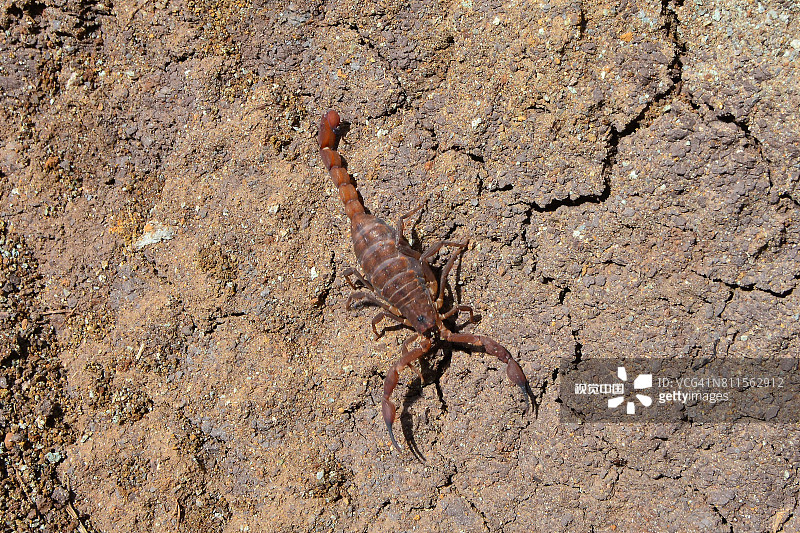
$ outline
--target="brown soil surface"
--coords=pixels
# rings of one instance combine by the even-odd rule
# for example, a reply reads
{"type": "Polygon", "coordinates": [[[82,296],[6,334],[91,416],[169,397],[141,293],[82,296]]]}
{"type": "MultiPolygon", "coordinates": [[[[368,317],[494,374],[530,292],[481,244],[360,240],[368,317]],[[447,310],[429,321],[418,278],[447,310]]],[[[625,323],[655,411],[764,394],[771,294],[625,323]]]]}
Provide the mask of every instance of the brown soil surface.
{"type": "Polygon", "coordinates": [[[193,0],[1,0],[0,13],[0,522],[1,531],[203,532],[586,531],[799,531],[800,429],[778,424],[564,424],[559,421],[558,367],[562,358],[797,356],[800,340],[800,10],[793,1],[762,0],[480,2],[476,0],[393,2],[249,2],[193,0]],[[427,208],[412,229],[417,249],[442,238],[472,239],[457,273],[456,294],[483,316],[465,330],[486,333],[510,348],[531,381],[539,410],[528,412],[497,359],[447,346],[422,361],[423,380],[406,371],[397,390],[399,441],[417,449],[425,461],[392,450],[379,412],[383,378],[408,333],[394,329],[373,340],[370,308],[344,309],[350,290],[341,273],[355,264],[344,211],[317,154],[316,121],[332,107],[351,125],[340,146],[369,209],[390,221],[426,199],[427,208]]]}

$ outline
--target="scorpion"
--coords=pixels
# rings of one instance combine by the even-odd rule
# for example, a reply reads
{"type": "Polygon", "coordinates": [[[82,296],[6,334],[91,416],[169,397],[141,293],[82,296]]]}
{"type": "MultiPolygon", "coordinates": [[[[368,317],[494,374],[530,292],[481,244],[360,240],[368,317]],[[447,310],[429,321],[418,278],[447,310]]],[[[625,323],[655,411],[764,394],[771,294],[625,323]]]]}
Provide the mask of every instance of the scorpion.
{"type": "Polygon", "coordinates": [[[381,411],[393,446],[402,453],[392,430],[397,408],[390,398],[398,383],[401,371],[443,341],[481,348],[506,364],[506,372],[511,381],[522,389],[527,401],[530,390],[527,379],[522,369],[506,348],[491,338],[482,335],[451,332],[443,321],[461,312],[469,313],[469,323],[475,322],[473,309],[466,305],[456,305],[445,313],[440,311],[443,305],[448,276],[456,260],[467,247],[468,241],[439,240],[420,253],[414,250],[404,236],[404,221],[423,209],[421,205],[398,218],[395,229],[381,219],[367,212],[336,148],[341,134],[339,113],[331,110],[323,115],[319,127],[318,138],[321,158],[336,187],[350,222],[355,255],[364,275],[351,268],[343,270],[343,276],[355,292],[350,294],[345,307],[349,310],[354,300],[382,308],[372,321],[372,328],[377,340],[385,331],[378,332],[377,325],[384,319],[389,319],[400,325],[413,329],[414,333],[402,343],[401,356],[388,371],[384,381],[381,411]],[[437,281],[430,262],[443,246],[457,249],[448,257],[437,281]],[[411,348],[413,341],[418,341],[417,347],[411,348]]]}

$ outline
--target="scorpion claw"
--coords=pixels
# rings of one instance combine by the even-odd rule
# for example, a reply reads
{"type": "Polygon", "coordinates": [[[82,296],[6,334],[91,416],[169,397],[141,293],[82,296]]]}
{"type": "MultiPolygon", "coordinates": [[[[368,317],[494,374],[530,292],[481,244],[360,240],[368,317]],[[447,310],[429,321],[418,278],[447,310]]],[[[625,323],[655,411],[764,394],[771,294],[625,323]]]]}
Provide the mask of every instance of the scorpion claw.
{"type": "Polygon", "coordinates": [[[525,404],[523,412],[527,412],[529,404],[529,400],[533,395],[529,385],[529,383],[518,363],[513,358],[509,357],[506,372],[511,381],[521,389],[525,400],[525,404]]]}
{"type": "Polygon", "coordinates": [[[394,447],[398,452],[402,453],[402,450],[395,438],[393,431],[393,423],[395,419],[396,408],[392,402],[386,398],[383,398],[382,403],[382,412],[384,420],[386,424],[390,439],[394,447]]]}
{"type": "Polygon", "coordinates": [[[395,438],[393,431],[392,424],[388,422],[387,423],[387,428],[389,435],[391,441],[395,449],[400,453],[402,453],[402,450],[395,438]]]}

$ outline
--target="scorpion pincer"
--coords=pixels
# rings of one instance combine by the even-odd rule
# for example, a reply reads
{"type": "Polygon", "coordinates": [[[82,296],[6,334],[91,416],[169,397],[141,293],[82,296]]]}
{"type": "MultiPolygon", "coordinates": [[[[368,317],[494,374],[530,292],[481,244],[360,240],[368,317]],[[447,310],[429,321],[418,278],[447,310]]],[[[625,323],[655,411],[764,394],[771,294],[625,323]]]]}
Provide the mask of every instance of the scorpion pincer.
{"type": "Polygon", "coordinates": [[[356,256],[364,275],[352,269],[346,269],[342,274],[355,291],[348,297],[347,308],[356,300],[383,308],[372,320],[372,327],[377,339],[383,335],[376,326],[385,318],[415,330],[413,334],[403,342],[400,359],[389,369],[384,381],[382,413],[392,443],[397,450],[401,451],[392,430],[397,408],[390,399],[402,370],[442,341],[479,347],[506,364],[506,372],[511,381],[522,389],[527,398],[530,393],[527,379],[519,364],[503,346],[487,336],[451,332],[442,322],[460,312],[469,312],[470,322],[474,322],[473,309],[465,305],[457,305],[444,313],[440,312],[443,302],[448,275],[457,258],[467,246],[467,242],[438,241],[421,253],[413,250],[403,235],[404,221],[419,211],[421,206],[398,218],[396,230],[380,219],[366,212],[353,183],[336,148],[339,134],[340,116],[333,109],[324,114],[320,122],[318,136],[321,158],[336,186],[351,224],[351,232],[356,256]],[[448,259],[437,281],[429,262],[443,247],[453,247],[457,249],[448,259]],[[368,291],[358,290],[353,277],[368,291]],[[415,339],[418,347],[410,348],[415,339]]]}

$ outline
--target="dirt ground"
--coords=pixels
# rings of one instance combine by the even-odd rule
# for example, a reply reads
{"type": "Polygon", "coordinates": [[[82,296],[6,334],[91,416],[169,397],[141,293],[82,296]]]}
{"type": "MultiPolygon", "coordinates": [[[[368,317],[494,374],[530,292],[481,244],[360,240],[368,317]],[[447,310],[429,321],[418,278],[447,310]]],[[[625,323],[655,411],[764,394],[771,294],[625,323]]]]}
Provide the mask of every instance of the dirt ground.
{"type": "Polygon", "coordinates": [[[259,532],[800,531],[800,429],[797,424],[568,424],[559,422],[559,362],[596,357],[798,357],[800,337],[800,6],[791,0],[543,1],[539,3],[418,0],[406,5],[388,1],[260,2],[189,0],[0,0],[0,513],[3,532],[259,532]],[[344,309],[350,290],[341,273],[355,264],[347,218],[316,150],[316,121],[332,107],[351,125],[340,146],[369,209],[391,221],[425,199],[427,208],[413,227],[416,248],[443,238],[472,239],[455,278],[456,294],[483,316],[465,330],[486,333],[510,348],[529,378],[539,411],[527,410],[499,361],[480,353],[445,346],[422,361],[423,380],[406,371],[394,396],[399,408],[398,439],[419,451],[424,461],[393,451],[379,412],[383,378],[408,333],[394,329],[374,341],[370,308],[344,309]]]}

